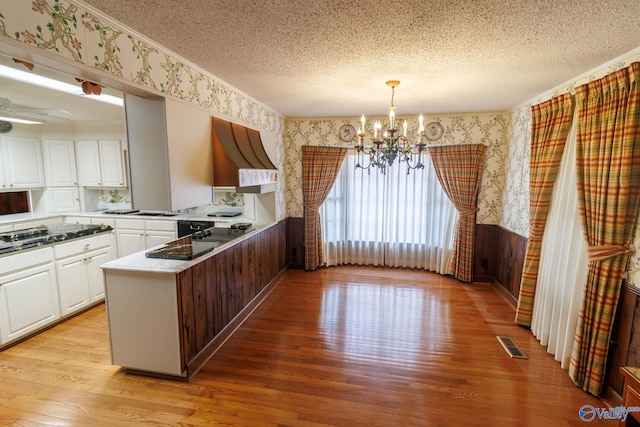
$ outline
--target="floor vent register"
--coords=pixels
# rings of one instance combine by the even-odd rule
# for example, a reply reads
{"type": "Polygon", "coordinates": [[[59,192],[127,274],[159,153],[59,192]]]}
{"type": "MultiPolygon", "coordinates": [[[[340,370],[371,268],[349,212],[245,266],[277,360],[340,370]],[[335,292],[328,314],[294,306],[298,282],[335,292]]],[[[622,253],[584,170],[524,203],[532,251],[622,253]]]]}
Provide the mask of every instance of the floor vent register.
{"type": "Polygon", "coordinates": [[[509,355],[512,358],[527,359],[526,355],[522,352],[514,341],[509,337],[497,336],[498,340],[502,346],[509,355]]]}

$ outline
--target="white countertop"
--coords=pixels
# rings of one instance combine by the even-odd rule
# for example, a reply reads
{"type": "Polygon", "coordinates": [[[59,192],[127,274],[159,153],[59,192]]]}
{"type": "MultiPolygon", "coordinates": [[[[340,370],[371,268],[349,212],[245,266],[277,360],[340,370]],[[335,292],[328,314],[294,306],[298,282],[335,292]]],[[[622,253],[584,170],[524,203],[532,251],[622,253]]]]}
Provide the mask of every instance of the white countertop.
{"type": "MultiPolygon", "coordinates": [[[[274,222],[263,226],[255,228],[238,238],[230,242],[221,245],[212,251],[199,257],[189,260],[177,260],[154,258],[146,258],[145,253],[149,251],[164,246],[161,245],[127,256],[105,263],[101,267],[104,271],[114,270],[135,271],[153,273],[176,274],[189,268],[227,249],[240,243],[250,237],[278,223],[274,222]]],[[[234,222],[240,217],[236,217],[234,222]]]]}
{"type": "Polygon", "coordinates": [[[223,227],[227,227],[237,222],[255,222],[243,216],[231,217],[211,217],[204,213],[183,213],[172,216],[150,216],[130,214],[104,214],[104,211],[83,211],[81,212],[55,213],[35,213],[31,212],[27,213],[0,215],[0,225],[5,224],[25,222],[41,219],[45,219],[71,217],[101,217],[113,219],[125,218],[130,219],[153,220],[171,220],[176,221],[180,220],[209,221],[215,222],[216,226],[223,227]]]}

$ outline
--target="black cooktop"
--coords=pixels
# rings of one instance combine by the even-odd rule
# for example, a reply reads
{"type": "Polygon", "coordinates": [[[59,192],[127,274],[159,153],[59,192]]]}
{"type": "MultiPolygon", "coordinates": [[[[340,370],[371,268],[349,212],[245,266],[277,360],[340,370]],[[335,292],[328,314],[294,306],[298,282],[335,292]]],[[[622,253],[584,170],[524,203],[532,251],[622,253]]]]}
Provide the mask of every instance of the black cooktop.
{"type": "Polygon", "coordinates": [[[208,216],[213,217],[228,217],[228,218],[240,216],[241,214],[241,212],[219,212],[215,213],[212,213],[208,214],[208,216]]]}
{"type": "Polygon", "coordinates": [[[155,258],[182,260],[190,260],[196,258],[212,251],[223,243],[219,241],[203,241],[193,240],[191,236],[187,236],[171,242],[160,248],[145,253],[145,257],[155,258]]]}
{"type": "Polygon", "coordinates": [[[112,230],[112,227],[103,225],[61,223],[59,224],[44,225],[27,229],[5,232],[0,234],[0,254],[10,253],[31,248],[38,247],[76,238],[87,236],[112,230]]]}
{"type": "Polygon", "coordinates": [[[11,231],[0,233],[0,240],[8,242],[13,241],[22,240],[34,237],[42,236],[46,235],[50,232],[45,225],[41,226],[22,230],[11,231]]]}
{"type": "Polygon", "coordinates": [[[108,210],[103,212],[103,214],[110,214],[119,215],[130,214],[139,212],[139,210],[133,209],[117,209],[113,210],[108,210]]]}

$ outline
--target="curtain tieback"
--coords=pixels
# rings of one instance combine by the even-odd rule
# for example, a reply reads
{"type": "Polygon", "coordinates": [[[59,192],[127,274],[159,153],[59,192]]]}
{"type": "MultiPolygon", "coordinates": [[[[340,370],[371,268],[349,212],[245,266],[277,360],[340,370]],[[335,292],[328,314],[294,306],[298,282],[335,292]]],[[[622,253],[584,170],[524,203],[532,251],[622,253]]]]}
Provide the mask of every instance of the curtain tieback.
{"type": "Polygon", "coordinates": [[[304,206],[304,209],[313,212],[318,213],[319,211],[319,207],[308,206],[304,206]]]}
{"type": "Polygon", "coordinates": [[[592,246],[588,247],[588,262],[599,262],[620,255],[629,253],[634,250],[633,245],[627,244],[622,245],[606,245],[592,246]]]}
{"type": "Polygon", "coordinates": [[[459,212],[459,218],[460,218],[473,215],[474,214],[480,209],[477,208],[472,209],[459,212]]]}

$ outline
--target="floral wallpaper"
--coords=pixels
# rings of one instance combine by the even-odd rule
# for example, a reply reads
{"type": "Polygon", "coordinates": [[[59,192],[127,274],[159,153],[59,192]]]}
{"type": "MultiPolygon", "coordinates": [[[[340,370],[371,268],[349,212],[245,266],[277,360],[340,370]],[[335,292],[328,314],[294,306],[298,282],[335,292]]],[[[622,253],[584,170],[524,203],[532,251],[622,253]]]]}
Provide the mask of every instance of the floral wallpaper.
{"type": "MultiPolygon", "coordinates": [[[[487,114],[482,115],[438,116],[425,117],[425,122],[438,122],[445,128],[442,138],[435,143],[440,144],[460,144],[483,143],[488,146],[485,159],[485,167],[479,197],[479,210],[477,218],[478,223],[498,224],[502,211],[502,199],[504,191],[504,177],[507,167],[509,124],[509,114],[487,114]]],[[[286,158],[285,164],[286,186],[286,207],[289,216],[298,217],[303,216],[302,197],[302,180],[301,149],[302,145],[353,146],[341,142],[338,137],[338,129],[345,124],[350,124],[357,128],[360,124],[359,119],[354,117],[350,119],[287,119],[284,135],[286,158]]],[[[409,126],[409,133],[416,133],[418,126],[417,117],[398,117],[399,120],[407,119],[409,126]]],[[[383,121],[383,117],[368,118],[367,128],[368,130],[376,119],[383,121]]]]}
{"type": "Polygon", "coordinates": [[[502,197],[503,203],[501,207],[501,212],[499,224],[503,227],[523,236],[528,236],[529,200],[529,157],[531,134],[531,120],[530,105],[525,105],[511,112],[509,127],[510,131],[508,149],[506,154],[505,177],[504,193],[502,197]]]}

